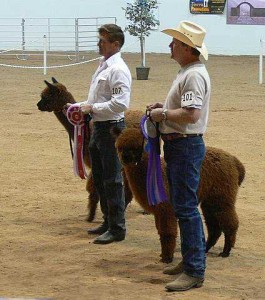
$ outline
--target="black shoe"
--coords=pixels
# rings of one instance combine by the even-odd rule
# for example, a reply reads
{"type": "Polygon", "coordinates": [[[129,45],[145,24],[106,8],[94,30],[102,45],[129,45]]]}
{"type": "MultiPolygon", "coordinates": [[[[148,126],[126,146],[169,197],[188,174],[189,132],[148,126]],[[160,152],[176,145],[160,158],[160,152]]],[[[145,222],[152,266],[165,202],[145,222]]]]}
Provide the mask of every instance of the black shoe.
{"type": "Polygon", "coordinates": [[[115,241],[121,241],[125,239],[125,232],[124,232],[113,234],[109,231],[106,231],[105,233],[96,238],[93,242],[95,244],[107,244],[111,243],[115,241]]]}
{"type": "Polygon", "coordinates": [[[87,230],[88,234],[98,234],[100,235],[104,233],[108,230],[108,225],[104,223],[103,223],[98,227],[93,229],[89,229],[87,230]]]}

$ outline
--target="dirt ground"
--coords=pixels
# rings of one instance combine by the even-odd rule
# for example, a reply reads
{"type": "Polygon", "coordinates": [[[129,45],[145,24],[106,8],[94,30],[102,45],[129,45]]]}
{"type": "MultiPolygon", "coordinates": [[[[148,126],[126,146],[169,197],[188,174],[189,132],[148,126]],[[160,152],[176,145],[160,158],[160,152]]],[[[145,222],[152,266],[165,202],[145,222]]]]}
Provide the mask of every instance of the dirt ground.
{"type": "MultiPolygon", "coordinates": [[[[62,299],[116,299],[120,300],[171,299],[265,299],[265,241],[264,236],[265,216],[265,164],[264,85],[258,85],[258,57],[235,57],[211,56],[207,65],[212,81],[211,109],[208,129],[205,139],[207,145],[222,148],[237,156],[246,166],[246,177],[238,194],[237,207],[240,223],[236,244],[229,258],[217,257],[223,246],[223,236],[207,256],[207,268],[205,284],[202,288],[180,293],[167,293],[164,287],[167,282],[172,281],[174,277],[162,274],[164,266],[159,260],[160,248],[159,238],[156,232],[153,216],[141,214],[141,209],[135,201],[128,208],[126,213],[128,234],[125,241],[108,245],[96,245],[92,243],[94,237],[85,231],[101,223],[101,214],[99,208],[94,223],[85,222],[87,211],[87,195],[84,181],[74,177],[67,134],[52,113],[42,113],[37,110],[36,104],[44,87],[43,79],[51,80],[51,76],[64,83],[78,101],[86,98],[90,79],[98,63],[96,62],[72,67],[48,70],[48,75],[44,76],[41,70],[0,67],[1,76],[0,93],[2,115],[0,119],[1,131],[0,163],[1,167],[0,180],[1,191],[0,214],[0,297],[11,297],[62,299]]],[[[140,54],[125,54],[124,56],[133,74],[133,89],[130,109],[145,109],[145,104],[164,99],[179,67],[165,54],[146,54],[147,65],[151,67],[149,81],[137,81],[135,77],[135,67],[140,65],[140,54]]],[[[17,59],[0,59],[0,63],[18,64],[17,59]]],[[[180,248],[178,239],[174,260],[180,261],[180,248]]],[[[56,63],[62,64],[70,62],[59,59],[56,63]]],[[[32,64],[30,60],[24,64],[32,64]]]]}

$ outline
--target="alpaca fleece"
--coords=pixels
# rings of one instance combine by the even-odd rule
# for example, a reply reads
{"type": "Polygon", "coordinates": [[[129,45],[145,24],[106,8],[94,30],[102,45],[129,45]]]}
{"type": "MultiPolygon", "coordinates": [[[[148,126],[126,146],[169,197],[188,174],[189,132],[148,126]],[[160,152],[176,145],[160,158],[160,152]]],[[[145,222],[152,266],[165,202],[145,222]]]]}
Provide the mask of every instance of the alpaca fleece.
{"type": "MultiPolygon", "coordinates": [[[[237,193],[245,175],[245,169],[242,163],[234,156],[220,149],[207,147],[206,154],[201,171],[201,177],[198,192],[198,197],[205,221],[208,233],[206,248],[206,252],[215,245],[223,231],[225,238],[224,247],[219,256],[225,257],[229,256],[231,249],[234,245],[239,224],[238,217],[235,209],[235,205],[237,193]]],[[[119,157],[124,167],[124,170],[131,190],[136,201],[147,211],[154,214],[156,227],[160,238],[162,253],[161,252],[162,261],[168,263],[172,261],[176,243],[177,229],[177,220],[174,213],[173,207],[169,201],[160,204],[156,206],[149,206],[147,198],[146,183],[148,160],[148,152],[143,152],[141,162],[138,161],[142,146],[143,137],[139,129],[125,129],[122,133],[114,132],[117,136],[116,145],[119,157]]],[[[162,170],[164,182],[168,193],[168,187],[165,162],[162,157],[162,170]]]]}

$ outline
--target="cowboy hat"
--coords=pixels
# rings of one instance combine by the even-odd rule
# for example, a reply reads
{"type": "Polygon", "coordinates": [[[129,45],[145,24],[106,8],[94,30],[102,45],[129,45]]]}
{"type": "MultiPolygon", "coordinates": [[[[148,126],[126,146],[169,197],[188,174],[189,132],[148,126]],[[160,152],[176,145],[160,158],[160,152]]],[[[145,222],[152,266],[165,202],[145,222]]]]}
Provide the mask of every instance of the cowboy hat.
{"type": "Polygon", "coordinates": [[[193,22],[187,21],[181,21],[178,27],[176,28],[171,28],[162,30],[162,32],[188,45],[198,50],[207,61],[208,59],[208,52],[204,42],[203,42],[206,32],[204,28],[193,22]]]}

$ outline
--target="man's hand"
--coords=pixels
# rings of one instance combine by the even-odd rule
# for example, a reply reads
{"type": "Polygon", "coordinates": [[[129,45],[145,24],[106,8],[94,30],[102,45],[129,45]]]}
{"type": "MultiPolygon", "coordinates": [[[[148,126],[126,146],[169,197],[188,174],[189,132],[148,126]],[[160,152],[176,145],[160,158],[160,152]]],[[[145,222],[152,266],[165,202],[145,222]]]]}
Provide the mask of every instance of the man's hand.
{"type": "Polygon", "coordinates": [[[162,108],[163,106],[163,104],[159,102],[152,104],[146,106],[146,108],[149,112],[150,111],[157,108],[162,108]]]}
{"type": "Polygon", "coordinates": [[[162,116],[163,108],[155,108],[150,111],[150,116],[153,121],[157,122],[161,122],[163,119],[163,114],[162,116]]]}
{"type": "Polygon", "coordinates": [[[66,113],[68,108],[74,103],[66,103],[63,107],[63,111],[66,113]]]}
{"type": "Polygon", "coordinates": [[[87,114],[92,113],[92,105],[88,104],[82,104],[84,103],[80,104],[80,108],[82,112],[82,113],[87,114]]]}

